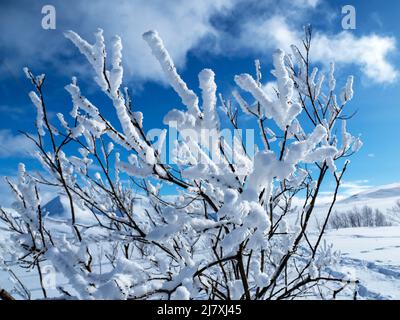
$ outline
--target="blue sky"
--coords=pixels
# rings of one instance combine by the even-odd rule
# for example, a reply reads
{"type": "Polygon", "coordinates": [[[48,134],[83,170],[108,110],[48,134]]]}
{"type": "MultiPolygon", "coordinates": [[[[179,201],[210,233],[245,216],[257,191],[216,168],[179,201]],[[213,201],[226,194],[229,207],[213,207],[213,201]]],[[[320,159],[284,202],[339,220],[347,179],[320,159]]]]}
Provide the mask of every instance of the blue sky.
{"type": "MultiPolygon", "coordinates": [[[[21,69],[27,65],[36,73],[46,73],[47,78],[45,88],[47,103],[53,115],[57,112],[68,113],[71,107],[70,98],[64,87],[73,75],[77,76],[83,91],[113,119],[112,108],[91,82],[92,74],[85,60],[63,36],[63,31],[72,29],[91,42],[97,26],[103,28],[108,41],[115,33],[121,35],[124,47],[125,84],[133,90],[133,104],[144,113],[145,128],[160,127],[166,110],[182,107],[179,98],[166,84],[156,61],[151,55],[140,34],[150,29],[158,29],[182,76],[192,89],[198,88],[197,73],[205,67],[215,70],[218,89],[228,99],[234,86],[233,75],[254,72],[254,59],[260,58],[265,81],[273,80],[271,74],[271,53],[278,47],[286,48],[301,37],[303,25],[311,23],[314,28],[316,41],[313,56],[317,65],[324,70],[330,59],[336,59],[338,85],[343,86],[349,73],[355,75],[355,96],[349,110],[358,112],[348,126],[353,135],[360,135],[364,143],[362,150],[352,158],[352,164],[347,174],[345,192],[352,193],[369,186],[400,182],[400,147],[399,143],[400,97],[400,84],[397,73],[400,68],[399,52],[400,28],[398,21],[400,1],[348,1],[320,0],[242,1],[238,0],[190,1],[79,1],[14,1],[2,0],[0,6],[0,147],[0,176],[14,176],[18,162],[23,161],[32,169],[38,168],[27,154],[31,149],[22,137],[18,135],[18,130],[33,132],[35,112],[26,93],[32,90],[21,69]],[[357,30],[343,31],[341,24],[341,7],[350,3],[356,8],[357,30]],[[56,30],[44,30],[41,26],[41,7],[50,3],[56,7],[56,30]]],[[[0,199],[7,198],[4,184],[0,182],[0,199]]]]}

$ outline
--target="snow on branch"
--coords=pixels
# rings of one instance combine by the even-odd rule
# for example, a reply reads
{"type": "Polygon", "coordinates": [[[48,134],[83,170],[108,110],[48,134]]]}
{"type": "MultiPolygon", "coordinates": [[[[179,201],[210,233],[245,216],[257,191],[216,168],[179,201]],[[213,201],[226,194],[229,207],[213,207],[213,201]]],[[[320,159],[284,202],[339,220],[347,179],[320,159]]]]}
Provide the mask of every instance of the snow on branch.
{"type": "Polygon", "coordinates": [[[163,42],[156,31],[151,30],[143,34],[143,38],[147,43],[151,49],[153,54],[157,59],[160,64],[162,69],[167,77],[167,79],[170,84],[180,97],[182,100],[183,104],[187,107],[190,114],[196,117],[200,115],[200,112],[198,104],[198,97],[192,90],[188,89],[187,85],[181,78],[177,72],[173,62],[168,52],[165,47],[163,42]]]}
{"type": "MultiPolygon", "coordinates": [[[[41,298],[88,299],[294,299],[317,293],[322,298],[331,298],[339,294],[355,296],[358,283],[332,271],[338,256],[329,246],[320,246],[348,161],[341,161],[360,149],[362,142],[347,132],[345,107],[353,98],[353,77],[349,77],[339,96],[340,106],[336,100],[336,82],[333,63],[326,78],[309,60],[311,47],[311,30],[307,27],[303,50],[292,45],[292,55],[278,49],[272,56],[274,82],[263,83],[261,61],[255,61],[255,79],[248,73],[234,76],[237,87],[230,96],[218,98],[215,72],[205,67],[198,75],[201,101],[179,76],[170,56],[157,32],[148,30],[143,36],[171,85],[186,106],[186,110],[169,110],[163,119],[169,129],[144,130],[144,113],[134,109],[128,89],[123,87],[122,42],[118,36],[112,38],[109,56],[101,28],[95,34],[95,43],[91,44],[72,31],[64,33],[86,58],[94,71],[94,81],[113,105],[116,117],[111,116],[86,98],[75,78],[65,88],[73,100],[70,115],[57,114],[57,125],[51,124],[44,102],[44,74],[36,77],[26,68],[24,72],[35,88],[29,95],[37,111],[36,125],[40,137],[27,136],[37,147],[37,156],[46,173],[29,173],[23,164],[19,165],[18,180],[6,179],[15,199],[12,210],[0,209],[0,219],[10,233],[14,251],[8,260],[0,260],[0,267],[7,269],[18,267],[37,271],[41,291],[32,293],[41,298]],[[320,189],[328,175],[336,185],[321,225],[313,226],[320,189]],[[43,280],[43,268],[51,265],[64,281],[49,292],[43,280]],[[54,194],[55,198],[48,204],[43,204],[44,192],[54,194]],[[169,150],[172,159],[165,160],[165,150],[169,150]],[[258,131],[260,141],[254,139],[254,131],[258,131]],[[219,102],[225,115],[218,113],[219,102]],[[55,220],[52,210],[60,212],[55,220]],[[249,93],[241,95],[239,89],[249,93]]],[[[17,284],[14,291],[20,296],[30,298],[31,292],[17,284]]]]}
{"type": "Polygon", "coordinates": [[[40,136],[44,136],[45,135],[44,124],[44,114],[42,102],[35,92],[31,91],[29,94],[29,96],[33,104],[35,105],[37,113],[36,120],[36,125],[38,132],[40,136]]]}
{"type": "Polygon", "coordinates": [[[204,121],[209,128],[219,128],[219,118],[216,109],[217,99],[216,95],[217,89],[215,82],[215,76],[214,72],[210,69],[203,69],[199,74],[200,87],[202,91],[202,97],[203,103],[202,110],[204,114],[204,121]]]}
{"type": "Polygon", "coordinates": [[[92,66],[96,74],[95,80],[104,92],[109,89],[109,83],[106,75],[105,64],[105,60],[106,56],[104,40],[103,33],[103,29],[98,29],[95,35],[96,40],[93,45],[89,44],[86,40],[82,39],[78,34],[71,30],[64,33],[65,37],[72,41],[79,50],[87,59],[92,66]]]}
{"type": "MultiPolygon", "coordinates": [[[[251,93],[256,100],[259,101],[263,109],[263,114],[270,119],[274,119],[279,127],[284,130],[286,127],[290,126],[292,122],[301,111],[301,106],[293,100],[293,92],[294,82],[289,76],[285,62],[285,54],[283,50],[277,50],[273,57],[273,61],[275,69],[273,73],[277,79],[279,96],[279,103],[275,102],[266,94],[252,77],[250,74],[244,74],[235,76],[235,81],[240,88],[251,93]]],[[[238,100],[243,109],[244,104],[236,92],[235,96],[238,100]]]]}

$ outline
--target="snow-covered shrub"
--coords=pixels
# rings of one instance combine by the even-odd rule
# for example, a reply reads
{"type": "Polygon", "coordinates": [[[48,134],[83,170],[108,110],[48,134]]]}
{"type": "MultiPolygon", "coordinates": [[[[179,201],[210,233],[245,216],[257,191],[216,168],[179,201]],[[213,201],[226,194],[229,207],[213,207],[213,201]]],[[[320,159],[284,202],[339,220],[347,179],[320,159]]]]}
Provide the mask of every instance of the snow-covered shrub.
{"type": "MultiPolygon", "coordinates": [[[[66,35],[86,58],[93,69],[95,82],[110,103],[97,107],[85,97],[75,77],[65,88],[71,96],[73,106],[69,116],[57,113],[58,121],[50,122],[44,92],[45,75],[36,76],[26,67],[25,72],[35,89],[29,95],[37,110],[37,137],[26,134],[37,147],[37,157],[48,174],[31,174],[20,164],[18,181],[9,183],[15,197],[14,215],[2,208],[0,217],[8,225],[16,250],[13,259],[17,264],[37,271],[42,281],[42,265],[51,265],[67,280],[66,284],[57,284],[59,298],[102,299],[288,299],[316,294],[322,298],[332,297],[332,292],[350,284],[349,280],[332,276],[330,271],[337,257],[331,249],[320,245],[332,207],[328,212],[317,238],[310,233],[309,224],[323,181],[327,178],[336,182],[332,206],[348,162],[343,160],[361,147],[361,142],[347,132],[344,108],[353,97],[353,77],[348,78],[337,98],[333,63],[330,67],[326,82],[323,73],[312,67],[309,60],[311,45],[311,29],[307,27],[304,48],[292,47],[292,53],[277,50],[273,56],[275,94],[271,95],[264,90],[260,64],[257,60],[255,77],[249,74],[236,75],[234,79],[238,87],[233,93],[234,101],[218,95],[214,72],[206,68],[199,73],[200,96],[190,89],[179,75],[169,54],[157,32],[147,31],[143,36],[161,67],[168,82],[181,99],[183,108],[168,111],[164,119],[165,125],[173,127],[183,136],[174,144],[176,160],[171,163],[163,160],[163,151],[167,142],[165,129],[160,131],[156,145],[145,133],[143,114],[135,108],[128,90],[123,88],[122,43],[119,37],[113,38],[110,54],[106,49],[102,30],[96,31],[94,44],[89,43],[70,30],[66,35]],[[40,194],[43,186],[66,199],[70,216],[67,222],[53,221],[45,216],[40,194]],[[222,129],[244,128],[243,114],[253,119],[261,141],[252,156],[242,136],[235,136],[231,145],[221,136],[222,129]],[[91,212],[94,221],[90,224],[79,221],[81,211],[91,212]],[[103,115],[106,108],[113,108],[119,121],[115,123],[103,115]],[[291,203],[296,196],[304,200],[299,210],[294,210],[291,203]],[[165,189],[175,191],[166,198],[165,189]],[[335,134],[337,127],[341,128],[339,137],[335,134]]],[[[43,297],[49,296],[42,282],[43,297]]]]}
{"type": "Polygon", "coordinates": [[[368,206],[364,206],[361,208],[355,207],[351,210],[343,212],[334,212],[331,217],[329,221],[330,227],[334,229],[346,228],[359,227],[373,227],[388,226],[392,225],[390,221],[385,214],[378,209],[374,209],[368,206]]]}

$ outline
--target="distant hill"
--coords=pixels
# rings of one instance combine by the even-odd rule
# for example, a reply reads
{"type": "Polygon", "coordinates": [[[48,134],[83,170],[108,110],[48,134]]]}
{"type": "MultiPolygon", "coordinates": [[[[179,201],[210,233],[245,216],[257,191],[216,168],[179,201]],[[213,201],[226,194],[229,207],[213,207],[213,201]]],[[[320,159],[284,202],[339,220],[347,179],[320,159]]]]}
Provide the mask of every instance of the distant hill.
{"type": "Polygon", "coordinates": [[[66,210],[66,206],[62,200],[61,201],[61,196],[57,196],[51,200],[46,204],[43,207],[43,211],[45,212],[45,216],[56,217],[61,217],[65,216],[66,210]]]}
{"type": "Polygon", "coordinates": [[[381,186],[358,193],[346,198],[341,200],[336,203],[339,204],[357,204],[360,202],[374,202],[379,203],[386,202],[386,200],[393,202],[397,197],[400,201],[400,183],[396,183],[392,184],[386,185],[381,186]]]}
{"type": "MultiPolygon", "coordinates": [[[[45,216],[51,218],[65,220],[71,219],[71,213],[69,201],[67,197],[62,195],[59,195],[54,198],[48,202],[42,207],[45,216]]],[[[75,204],[74,210],[75,208],[75,213],[77,221],[81,223],[85,223],[94,222],[95,218],[90,210],[86,208],[82,208],[76,205],[75,204]]]]}

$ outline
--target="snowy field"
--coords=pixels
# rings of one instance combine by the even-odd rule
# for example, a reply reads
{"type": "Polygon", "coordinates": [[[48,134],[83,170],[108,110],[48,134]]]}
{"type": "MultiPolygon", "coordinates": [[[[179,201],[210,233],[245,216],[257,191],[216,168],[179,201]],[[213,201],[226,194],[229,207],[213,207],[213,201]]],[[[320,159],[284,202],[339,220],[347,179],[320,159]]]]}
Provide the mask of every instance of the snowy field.
{"type": "Polygon", "coordinates": [[[332,243],[335,249],[341,251],[341,258],[338,270],[349,274],[360,281],[362,287],[369,289],[367,290],[360,290],[359,294],[362,298],[369,299],[400,299],[400,227],[395,226],[391,227],[353,228],[343,229],[328,231],[325,238],[328,243],[332,243]]]}
{"type": "MultiPolygon", "coordinates": [[[[327,231],[324,238],[327,244],[333,244],[333,249],[340,252],[340,258],[338,264],[331,268],[340,275],[347,275],[348,278],[360,281],[358,299],[400,299],[400,226],[391,226],[389,227],[371,227],[349,228],[327,231]]],[[[390,185],[367,191],[339,201],[335,207],[336,211],[343,211],[367,205],[373,208],[377,208],[385,212],[392,207],[400,197],[400,185],[390,185]]],[[[42,298],[42,292],[37,277],[37,273],[19,269],[12,269],[27,288],[32,290],[32,298],[42,298]]],[[[52,212],[53,228],[57,229],[59,233],[70,233],[65,228],[58,225],[57,220],[63,216],[63,212],[68,206],[57,198],[48,204],[47,210],[52,212]]],[[[9,291],[13,286],[13,282],[5,271],[0,271],[0,285],[9,291]]],[[[327,208],[323,204],[316,209],[317,214],[313,223],[315,228],[322,219],[327,208]]],[[[7,245],[7,237],[6,232],[1,230],[0,224],[0,245],[7,245]]],[[[85,212],[80,212],[81,223],[91,223],[89,215],[85,212]]],[[[57,274],[57,285],[65,284],[66,280],[57,274]]],[[[56,294],[55,289],[50,289],[49,294],[56,294]]],[[[348,298],[341,295],[340,298],[348,298]]],[[[106,263],[103,268],[107,268],[106,263]]]]}
{"type": "MultiPolygon", "coordinates": [[[[328,231],[325,238],[328,243],[332,243],[335,250],[341,251],[341,259],[338,266],[334,269],[340,272],[360,281],[359,298],[364,299],[400,299],[400,226],[393,227],[363,228],[352,228],[328,231]]],[[[28,288],[32,289],[33,298],[41,298],[41,290],[38,282],[36,278],[36,273],[30,273],[23,270],[16,270],[16,273],[28,288]]],[[[0,283],[7,289],[11,289],[12,284],[8,276],[4,271],[0,271],[0,283]]],[[[63,280],[57,275],[57,280],[62,284],[63,280]]]]}

